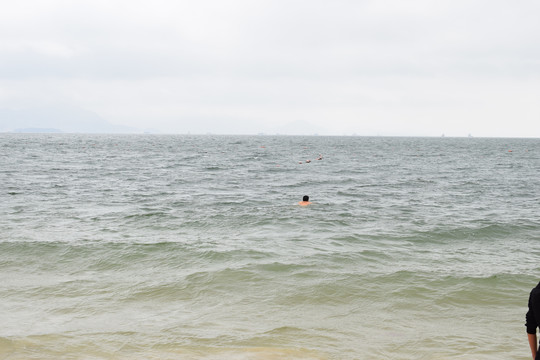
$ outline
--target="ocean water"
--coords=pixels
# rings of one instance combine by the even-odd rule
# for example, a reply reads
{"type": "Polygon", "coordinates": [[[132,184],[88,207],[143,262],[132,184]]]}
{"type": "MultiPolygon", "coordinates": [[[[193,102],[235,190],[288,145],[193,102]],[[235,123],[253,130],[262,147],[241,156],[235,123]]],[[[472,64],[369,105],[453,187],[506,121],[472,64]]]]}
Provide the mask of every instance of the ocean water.
{"type": "Polygon", "coordinates": [[[0,134],[0,359],[502,359],[530,359],[524,321],[529,291],[540,281],[540,224],[538,207],[540,199],[540,139],[422,138],[247,136],[160,136],[156,135],[0,134]],[[297,206],[303,195],[310,195],[312,206],[297,206]]]}

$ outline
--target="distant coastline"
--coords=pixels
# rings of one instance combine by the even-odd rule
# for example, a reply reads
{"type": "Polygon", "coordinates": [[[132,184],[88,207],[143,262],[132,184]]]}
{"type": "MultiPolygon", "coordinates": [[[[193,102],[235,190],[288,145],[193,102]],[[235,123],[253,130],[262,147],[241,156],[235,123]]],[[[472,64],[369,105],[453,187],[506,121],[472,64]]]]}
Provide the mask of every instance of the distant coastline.
{"type": "Polygon", "coordinates": [[[62,133],[64,132],[60,130],[55,128],[23,128],[21,129],[16,129],[13,131],[11,132],[16,133],[62,133]]]}

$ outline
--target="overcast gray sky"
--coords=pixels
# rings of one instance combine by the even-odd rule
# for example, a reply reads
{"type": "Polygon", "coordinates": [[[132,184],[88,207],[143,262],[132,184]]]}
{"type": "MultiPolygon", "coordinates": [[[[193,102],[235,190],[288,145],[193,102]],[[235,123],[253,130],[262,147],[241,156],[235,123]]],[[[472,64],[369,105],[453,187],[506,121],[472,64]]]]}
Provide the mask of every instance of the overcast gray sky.
{"type": "Polygon", "coordinates": [[[298,132],[326,134],[453,136],[503,136],[540,137],[540,0],[424,0],[354,1],[274,0],[270,1],[216,0],[177,1],[165,0],[72,0],[3,1],[0,13],[0,108],[12,110],[34,108],[52,109],[74,107],[94,112],[112,124],[157,129],[164,133],[207,132],[221,133],[298,132]]]}

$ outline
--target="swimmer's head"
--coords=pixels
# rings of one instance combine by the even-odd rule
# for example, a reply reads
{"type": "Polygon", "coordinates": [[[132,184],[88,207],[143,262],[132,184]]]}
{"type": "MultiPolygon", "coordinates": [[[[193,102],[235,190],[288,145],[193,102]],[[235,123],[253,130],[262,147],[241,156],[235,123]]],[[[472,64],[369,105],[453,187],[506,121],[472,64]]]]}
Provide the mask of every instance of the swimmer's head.
{"type": "Polygon", "coordinates": [[[307,201],[305,202],[309,201],[309,196],[305,195],[304,197],[303,195],[303,201],[307,201]]]}

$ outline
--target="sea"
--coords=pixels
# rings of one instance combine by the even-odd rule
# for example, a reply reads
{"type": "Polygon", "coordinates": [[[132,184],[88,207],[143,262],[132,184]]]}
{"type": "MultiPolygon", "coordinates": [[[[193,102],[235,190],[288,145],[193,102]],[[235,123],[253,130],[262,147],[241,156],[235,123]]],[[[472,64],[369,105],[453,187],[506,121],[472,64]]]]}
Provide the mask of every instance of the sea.
{"type": "Polygon", "coordinates": [[[129,359],[246,360],[292,359],[315,360],[382,359],[531,359],[524,322],[529,292],[540,280],[540,138],[457,138],[281,136],[14,134],[0,135],[0,359],[129,359]],[[304,195],[310,196],[311,206],[298,206],[304,195]]]}

